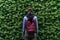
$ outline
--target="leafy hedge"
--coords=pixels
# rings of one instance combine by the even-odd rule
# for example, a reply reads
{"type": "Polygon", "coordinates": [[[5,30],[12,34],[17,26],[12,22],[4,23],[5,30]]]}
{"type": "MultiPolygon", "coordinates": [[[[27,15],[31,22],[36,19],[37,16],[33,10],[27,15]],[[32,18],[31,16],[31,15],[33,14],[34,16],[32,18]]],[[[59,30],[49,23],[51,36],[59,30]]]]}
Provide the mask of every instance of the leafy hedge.
{"type": "Polygon", "coordinates": [[[25,14],[26,16],[27,12],[25,11],[30,5],[34,10],[34,14],[38,17],[39,25],[39,29],[38,40],[60,40],[60,0],[0,0],[0,40],[22,40],[21,35],[22,37],[21,33],[22,35],[21,31],[22,33],[22,21],[25,14]]]}

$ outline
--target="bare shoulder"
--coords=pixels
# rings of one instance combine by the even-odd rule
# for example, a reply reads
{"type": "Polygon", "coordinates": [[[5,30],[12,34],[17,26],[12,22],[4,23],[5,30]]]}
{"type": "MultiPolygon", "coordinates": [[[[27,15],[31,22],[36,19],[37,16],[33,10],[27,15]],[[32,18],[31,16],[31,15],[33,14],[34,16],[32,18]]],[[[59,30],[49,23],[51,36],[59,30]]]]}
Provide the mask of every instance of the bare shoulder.
{"type": "Polygon", "coordinates": [[[37,19],[37,16],[34,16],[34,19],[37,19]]]}
{"type": "Polygon", "coordinates": [[[24,15],[24,19],[27,19],[26,15],[25,17],[24,15]]]}

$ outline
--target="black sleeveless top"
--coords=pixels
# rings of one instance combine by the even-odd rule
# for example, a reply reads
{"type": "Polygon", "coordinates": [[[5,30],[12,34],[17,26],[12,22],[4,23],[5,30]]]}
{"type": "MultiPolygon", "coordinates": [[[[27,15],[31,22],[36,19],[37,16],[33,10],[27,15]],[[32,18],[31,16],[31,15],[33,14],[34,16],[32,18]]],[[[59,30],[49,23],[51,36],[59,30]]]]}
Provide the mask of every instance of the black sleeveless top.
{"type": "Polygon", "coordinates": [[[32,21],[34,16],[36,15],[33,14],[28,14],[26,15],[27,17],[30,21],[31,22],[32,21]]]}

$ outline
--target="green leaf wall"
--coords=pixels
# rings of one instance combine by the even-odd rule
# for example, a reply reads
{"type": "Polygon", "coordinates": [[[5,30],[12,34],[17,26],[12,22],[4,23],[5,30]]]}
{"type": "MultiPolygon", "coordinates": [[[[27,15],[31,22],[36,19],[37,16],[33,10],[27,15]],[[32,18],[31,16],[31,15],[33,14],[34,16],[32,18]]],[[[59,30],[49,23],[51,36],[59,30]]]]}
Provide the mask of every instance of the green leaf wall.
{"type": "Polygon", "coordinates": [[[60,0],[0,0],[0,40],[22,40],[22,23],[23,17],[27,14],[26,10],[30,5],[32,7],[34,11],[32,12],[38,17],[38,21],[39,29],[38,38],[36,39],[41,40],[60,40],[60,0]]]}

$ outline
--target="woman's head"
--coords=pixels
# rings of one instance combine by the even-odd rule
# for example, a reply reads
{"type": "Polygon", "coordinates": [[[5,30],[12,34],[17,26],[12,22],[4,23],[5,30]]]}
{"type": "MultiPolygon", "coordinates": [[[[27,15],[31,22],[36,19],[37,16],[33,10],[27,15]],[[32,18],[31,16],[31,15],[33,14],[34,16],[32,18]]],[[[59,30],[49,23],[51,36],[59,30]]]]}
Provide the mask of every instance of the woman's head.
{"type": "Polygon", "coordinates": [[[28,9],[28,13],[32,13],[33,10],[30,6],[28,9]]]}

